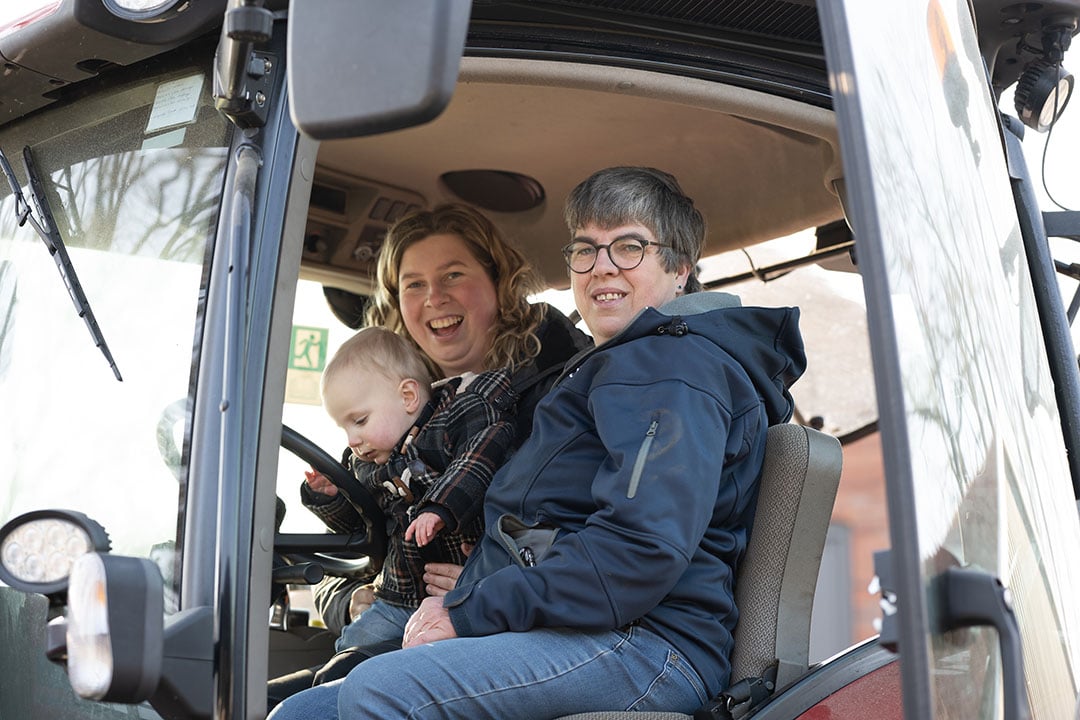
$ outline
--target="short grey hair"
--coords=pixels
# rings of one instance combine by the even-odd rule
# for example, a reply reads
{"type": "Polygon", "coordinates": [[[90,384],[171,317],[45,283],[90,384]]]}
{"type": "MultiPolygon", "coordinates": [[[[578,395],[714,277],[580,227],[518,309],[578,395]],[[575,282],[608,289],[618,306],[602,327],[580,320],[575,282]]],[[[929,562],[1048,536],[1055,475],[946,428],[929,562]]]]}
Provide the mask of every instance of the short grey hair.
{"type": "Polygon", "coordinates": [[[647,167],[611,167],[595,173],[573,189],[568,197],[565,208],[565,220],[571,236],[590,223],[606,229],[630,223],[638,223],[648,228],[660,243],[671,246],[658,249],[666,271],[673,272],[682,267],[689,267],[690,272],[686,282],[684,293],[698,292],[703,288],[695,270],[704,246],[706,226],[703,216],[694,206],[692,199],[685,194],[674,176],[658,169],[647,167]]]}

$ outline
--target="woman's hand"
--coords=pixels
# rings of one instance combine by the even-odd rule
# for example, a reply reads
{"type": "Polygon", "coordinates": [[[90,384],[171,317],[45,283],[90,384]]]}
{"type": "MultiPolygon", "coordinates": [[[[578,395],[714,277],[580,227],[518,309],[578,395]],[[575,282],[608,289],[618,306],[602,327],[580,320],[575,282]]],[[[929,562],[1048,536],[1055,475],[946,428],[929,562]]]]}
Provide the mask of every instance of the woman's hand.
{"type": "Polygon", "coordinates": [[[448,639],[457,637],[448,612],[443,606],[441,597],[427,597],[421,603],[419,607],[406,624],[402,647],[408,648],[444,639],[448,639]]]}
{"type": "MultiPolygon", "coordinates": [[[[428,595],[438,597],[444,596],[455,587],[458,579],[463,569],[461,565],[446,563],[427,563],[425,567],[425,572],[423,577],[428,595]]],[[[466,557],[470,554],[473,548],[471,544],[462,543],[461,549],[466,557]]]]}
{"type": "Polygon", "coordinates": [[[462,571],[462,566],[448,563],[427,563],[425,567],[425,572],[423,577],[428,595],[438,597],[442,597],[455,587],[456,582],[462,571]]]}

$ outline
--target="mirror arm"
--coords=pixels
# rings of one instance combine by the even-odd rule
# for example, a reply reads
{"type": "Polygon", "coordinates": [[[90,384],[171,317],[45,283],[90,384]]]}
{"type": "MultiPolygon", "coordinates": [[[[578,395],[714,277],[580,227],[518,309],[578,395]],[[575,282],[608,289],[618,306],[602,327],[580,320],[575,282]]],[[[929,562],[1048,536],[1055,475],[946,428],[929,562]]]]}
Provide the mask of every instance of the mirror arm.
{"type": "Polygon", "coordinates": [[[1059,237],[1074,240],[1080,240],[1080,211],[1042,211],[1042,218],[1047,237],[1059,237]]]}
{"type": "Polygon", "coordinates": [[[1071,327],[1075,319],[1077,312],[1080,311],[1080,287],[1079,285],[1072,298],[1066,314],[1067,320],[1070,327],[1071,327]]]}
{"type": "Polygon", "coordinates": [[[273,13],[262,6],[264,0],[231,0],[225,14],[221,37],[215,56],[214,69],[214,90],[215,106],[240,129],[265,126],[269,108],[269,82],[274,64],[272,54],[254,52],[254,45],[269,41],[272,35],[273,13]]]}
{"type": "MultiPolygon", "coordinates": [[[[1074,211],[1044,211],[1042,215],[1047,237],[1058,237],[1076,241],[1080,239],[1080,212],[1074,211]]],[[[1073,263],[1066,263],[1054,260],[1055,269],[1058,273],[1076,280],[1080,280],[1080,265],[1073,263]]],[[[1067,310],[1066,316],[1069,326],[1071,327],[1080,308],[1080,287],[1078,287],[1067,310]]]]}
{"type": "Polygon", "coordinates": [[[802,257],[777,263],[769,266],[709,281],[702,284],[706,290],[713,290],[755,278],[765,283],[778,278],[790,271],[806,265],[817,263],[825,259],[844,254],[855,254],[855,240],[850,240],[824,249],[816,250],[802,257]]]}

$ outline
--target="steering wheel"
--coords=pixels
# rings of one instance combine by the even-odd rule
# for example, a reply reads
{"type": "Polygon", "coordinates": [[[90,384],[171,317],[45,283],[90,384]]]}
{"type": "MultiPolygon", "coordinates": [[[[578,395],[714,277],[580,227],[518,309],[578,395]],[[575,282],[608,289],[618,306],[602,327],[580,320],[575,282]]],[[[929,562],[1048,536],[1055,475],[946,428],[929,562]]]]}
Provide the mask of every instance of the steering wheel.
{"type": "Polygon", "coordinates": [[[364,534],[275,534],[275,550],[281,554],[306,556],[316,554],[312,561],[322,565],[327,574],[348,576],[356,573],[357,565],[355,560],[323,554],[330,553],[350,555],[354,557],[365,556],[370,559],[370,566],[380,567],[385,556],[386,548],[385,520],[381,509],[373,495],[346,468],[313,442],[288,426],[282,425],[281,446],[327,477],[359,511],[365,522],[366,530],[364,534]]]}
{"type": "MultiPolygon", "coordinates": [[[[323,571],[329,575],[348,577],[368,575],[382,565],[386,551],[385,517],[375,498],[345,467],[312,441],[289,427],[282,425],[281,446],[326,476],[339,488],[359,511],[365,522],[364,534],[291,533],[275,535],[275,552],[297,562],[295,580],[287,578],[282,581],[308,583],[317,582],[323,571]],[[301,570],[302,565],[321,565],[320,573],[312,574],[312,569],[301,570]]],[[[182,455],[174,434],[178,424],[185,422],[189,398],[180,398],[167,406],[162,412],[156,431],[158,449],[163,460],[178,481],[182,479],[182,455]]]]}

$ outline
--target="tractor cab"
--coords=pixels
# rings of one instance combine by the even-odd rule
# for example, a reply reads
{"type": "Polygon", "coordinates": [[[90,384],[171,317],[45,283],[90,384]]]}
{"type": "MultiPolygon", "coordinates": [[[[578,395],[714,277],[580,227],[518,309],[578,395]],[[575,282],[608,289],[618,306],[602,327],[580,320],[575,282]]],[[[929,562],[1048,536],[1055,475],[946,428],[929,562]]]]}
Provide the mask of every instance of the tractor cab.
{"type": "Polygon", "coordinates": [[[1078,711],[1080,547],[1080,377],[1072,329],[1080,272],[1066,253],[1080,232],[1076,213],[1045,208],[1024,148],[1067,113],[1074,80],[1066,68],[1080,13],[1080,0],[1020,4],[1004,0],[659,2],[560,0],[411,3],[255,0],[41,0],[0,19],[0,469],[0,715],[23,718],[265,718],[268,680],[328,660],[342,617],[321,616],[311,589],[331,578],[371,577],[385,549],[378,521],[351,535],[329,533],[298,497],[305,468],[341,475],[343,436],[322,410],[318,378],[332,352],[363,324],[385,231],[407,212],[454,200],[480,208],[539,270],[548,289],[534,298],[570,313],[562,203],[575,184],[602,167],[645,164],[674,174],[708,220],[707,248],[699,272],[707,290],[737,294],[744,305],[799,306],[810,369],[794,387],[794,422],[771,429],[754,534],[737,578],[739,620],[730,687],[713,689],[698,718],[1073,718],[1078,711]]]}

